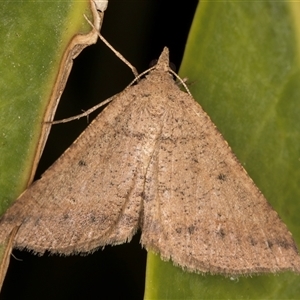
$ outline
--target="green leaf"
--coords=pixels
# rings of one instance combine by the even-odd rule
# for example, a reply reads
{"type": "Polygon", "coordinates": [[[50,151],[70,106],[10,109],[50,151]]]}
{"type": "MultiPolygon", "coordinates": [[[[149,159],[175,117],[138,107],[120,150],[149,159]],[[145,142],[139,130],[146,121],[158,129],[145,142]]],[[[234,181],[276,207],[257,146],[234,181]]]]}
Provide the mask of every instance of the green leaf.
{"type": "MultiPolygon", "coordinates": [[[[45,120],[51,120],[64,87],[72,65],[72,58],[76,57],[83,48],[97,40],[97,36],[83,17],[84,13],[97,23],[96,27],[100,26],[100,15],[97,14],[92,2],[86,1],[52,1],[48,2],[40,1],[8,2],[2,2],[0,14],[1,21],[0,32],[0,38],[2,42],[2,49],[0,57],[1,76],[0,81],[0,208],[0,215],[4,213],[11,203],[16,199],[32,180],[39,159],[49,132],[50,125],[45,124],[45,120]]],[[[6,243],[0,245],[0,290],[7,270],[13,243],[13,239],[16,232],[16,227],[6,243]]]]}
{"type": "MultiPolygon", "coordinates": [[[[180,71],[181,77],[188,77],[192,94],[208,114],[221,132],[246,170],[291,231],[296,241],[300,245],[299,219],[300,209],[300,188],[299,184],[300,172],[300,103],[299,35],[300,27],[300,6],[295,2],[251,2],[241,1],[205,2],[201,1],[194,18],[180,71]]],[[[283,273],[276,276],[272,274],[234,279],[220,276],[201,275],[184,272],[170,262],[163,262],[155,255],[149,253],[148,258],[145,299],[296,299],[300,293],[299,276],[289,273],[283,273]]]]}
{"type": "Polygon", "coordinates": [[[91,32],[91,27],[83,17],[84,12],[92,19],[88,1],[26,1],[22,2],[4,1],[1,5],[0,16],[1,20],[0,33],[2,47],[0,59],[1,76],[0,81],[0,171],[0,216],[7,208],[20,194],[26,187],[35,170],[34,162],[39,159],[38,146],[42,136],[42,123],[45,116],[58,74],[63,55],[71,40],[76,34],[91,32]]]}

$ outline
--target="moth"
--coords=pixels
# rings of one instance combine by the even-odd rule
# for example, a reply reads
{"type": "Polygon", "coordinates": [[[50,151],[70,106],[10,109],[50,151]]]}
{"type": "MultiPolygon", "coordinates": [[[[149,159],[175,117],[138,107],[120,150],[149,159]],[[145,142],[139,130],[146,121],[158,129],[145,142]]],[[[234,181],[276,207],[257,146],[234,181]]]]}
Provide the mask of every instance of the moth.
{"type": "Polygon", "coordinates": [[[29,250],[42,254],[47,250],[59,254],[87,253],[106,245],[115,245],[130,241],[137,230],[141,230],[141,244],[147,249],[159,253],[163,260],[168,260],[188,271],[229,276],[290,270],[300,272],[300,260],[297,248],[291,234],[243,168],[224,139],[203,109],[188,93],[181,91],[170,72],[168,48],[164,48],[157,64],[144,79],[115,96],[113,100],[54,164],[22,194],[0,219],[0,241],[4,242],[12,230],[18,228],[14,241],[14,247],[29,250]]]}

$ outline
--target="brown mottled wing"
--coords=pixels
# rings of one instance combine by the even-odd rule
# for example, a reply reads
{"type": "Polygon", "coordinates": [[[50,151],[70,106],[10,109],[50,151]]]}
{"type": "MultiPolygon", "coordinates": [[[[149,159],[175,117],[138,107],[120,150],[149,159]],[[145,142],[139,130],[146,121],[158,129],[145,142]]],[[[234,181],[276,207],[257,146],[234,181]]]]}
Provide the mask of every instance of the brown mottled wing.
{"type": "Polygon", "coordinates": [[[136,100],[136,87],[132,87],[117,96],[115,100],[106,108],[74,143],[43,175],[41,179],[32,184],[19,198],[0,220],[0,241],[4,240],[14,226],[20,226],[15,241],[15,247],[31,249],[42,254],[45,250],[67,254],[74,252],[86,252],[107,244],[117,244],[125,242],[131,238],[138,228],[142,202],[141,198],[145,173],[145,165],[150,154],[143,150],[150,147],[151,141],[143,136],[149,132],[148,124],[140,117],[144,110],[140,106],[140,102],[136,100]]]}
{"type": "Polygon", "coordinates": [[[149,165],[146,176],[143,223],[142,230],[142,244],[148,249],[159,253],[164,260],[171,259],[174,263],[190,271],[216,273],[227,275],[272,272],[287,270],[300,271],[300,261],[295,244],[289,231],[246,173],[210,119],[198,104],[187,94],[170,87],[170,91],[176,91],[177,98],[173,92],[168,95],[170,105],[166,104],[162,132],[149,165]]]}
{"type": "Polygon", "coordinates": [[[67,254],[74,252],[86,252],[107,244],[117,244],[129,240],[140,225],[142,229],[142,244],[147,248],[158,252],[163,259],[172,259],[175,264],[191,271],[217,273],[227,275],[272,272],[287,270],[300,271],[300,258],[290,233],[238,162],[228,146],[209,118],[192,98],[179,90],[168,73],[168,50],[165,48],[154,70],[134,87],[129,88],[119,95],[50,169],[22,195],[0,220],[0,242],[4,241],[15,226],[19,226],[14,246],[31,249],[42,254],[45,250],[67,254]]]}

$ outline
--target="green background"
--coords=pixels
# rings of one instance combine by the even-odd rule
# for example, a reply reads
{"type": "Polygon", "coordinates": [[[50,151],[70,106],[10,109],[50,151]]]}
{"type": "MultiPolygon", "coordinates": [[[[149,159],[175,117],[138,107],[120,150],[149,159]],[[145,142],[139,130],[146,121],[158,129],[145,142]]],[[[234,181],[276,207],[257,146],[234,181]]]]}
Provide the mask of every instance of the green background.
{"type": "MultiPolygon", "coordinates": [[[[299,190],[298,186],[299,170],[299,44],[299,5],[291,2],[203,2],[199,6],[195,16],[180,72],[181,77],[189,77],[189,86],[194,97],[209,114],[255,182],[292,232],[299,245],[299,190]]],[[[62,299],[81,299],[97,295],[113,299],[117,297],[139,299],[143,297],[145,275],[144,271],[145,251],[140,249],[137,235],[132,243],[115,247],[108,247],[87,257],[37,257],[24,252],[14,251],[15,255],[24,261],[13,260],[0,299],[15,299],[18,292],[25,298],[62,299]]],[[[158,57],[163,47],[168,46],[171,52],[171,60],[179,67],[197,1],[190,1],[181,7],[160,1],[148,1],[132,2],[111,0],[105,15],[102,33],[140,72],[147,69],[149,61],[158,57]]],[[[162,262],[156,257],[148,255],[146,299],[296,299],[300,293],[299,277],[293,274],[255,276],[233,280],[219,276],[204,276],[186,273],[168,263],[162,262]]],[[[96,47],[89,47],[76,59],[74,68],[60,104],[56,119],[74,115],[123,89],[132,79],[131,71],[99,42],[96,47]]],[[[68,147],[87,123],[86,119],[54,126],[38,169],[37,177],[68,147]]],[[[30,151],[21,140],[22,147],[14,146],[19,152],[30,151]]],[[[31,20],[37,19],[35,24],[40,24],[41,11],[35,18],[33,12],[31,20]]],[[[29,94],[41,94],[36,87],[29,94]]],[[[56,9],[50,16],[57,15],[60,8],[56,9]]],[[[11,119],[19,115],[13,111],[11,119]]]]}

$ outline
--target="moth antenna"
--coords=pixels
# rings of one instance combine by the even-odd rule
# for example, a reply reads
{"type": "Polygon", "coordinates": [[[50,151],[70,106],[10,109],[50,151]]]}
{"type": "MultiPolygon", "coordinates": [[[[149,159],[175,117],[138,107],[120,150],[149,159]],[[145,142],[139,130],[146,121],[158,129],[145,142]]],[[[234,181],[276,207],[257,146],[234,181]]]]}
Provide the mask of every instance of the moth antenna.
{"type": "Polygon", "coordinates": [[[184,87],[189,95],[192,96],[192,95],[187,86],[184,80],[170,68],[169,67],[169,72],[176,77],[179,81],[184,87]]]}
{"type": "MultiPolygon", "coordinates": [[[[132,71],[135,77],[139,77],[137,76],[139,75],[136,68],[120,53],[104,38],[98,30],[97,29],[97,33],[99,37],[106,45],[107,46],[114,52],[116,56],[126,64],[132,71]]],[[[87,21],[90,25],[90,26],[96,30],[95,27],[90,21],[84,13],[84,16],[87,21]]]]}

